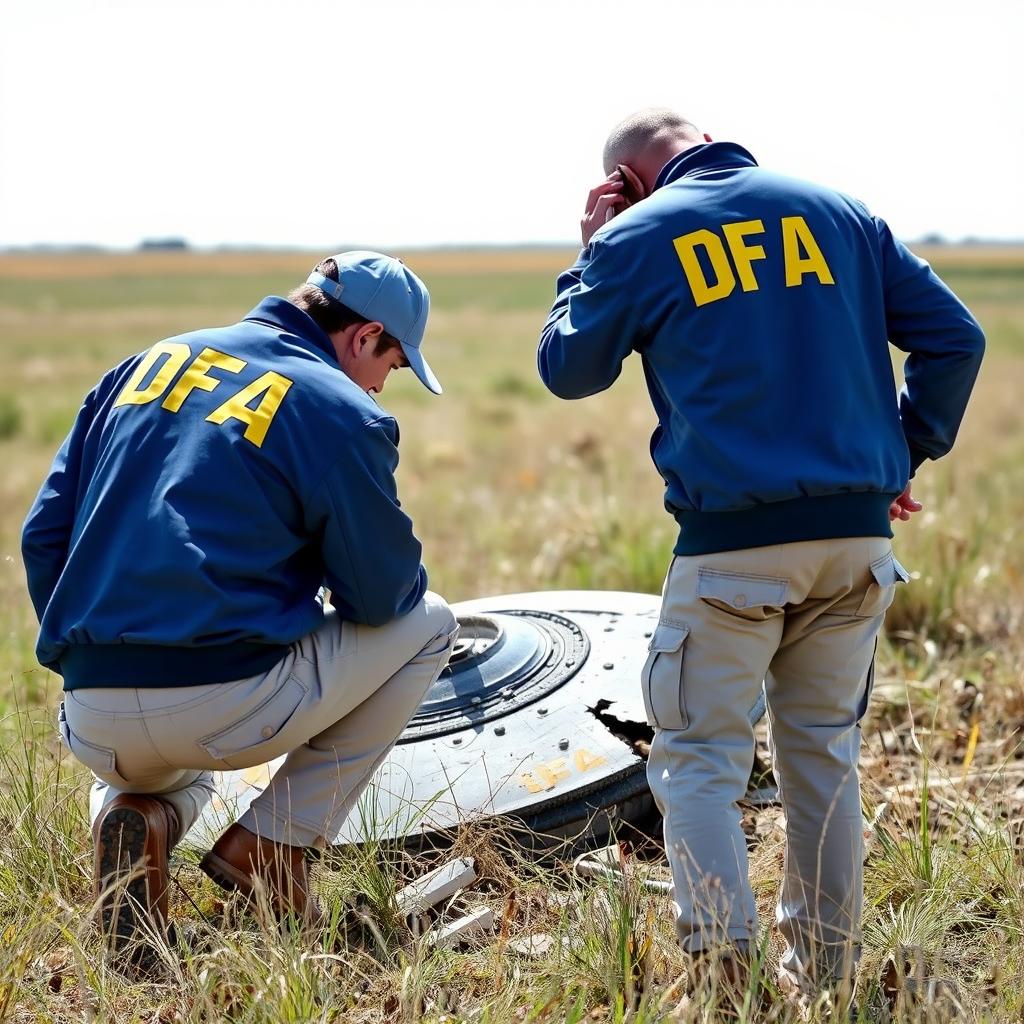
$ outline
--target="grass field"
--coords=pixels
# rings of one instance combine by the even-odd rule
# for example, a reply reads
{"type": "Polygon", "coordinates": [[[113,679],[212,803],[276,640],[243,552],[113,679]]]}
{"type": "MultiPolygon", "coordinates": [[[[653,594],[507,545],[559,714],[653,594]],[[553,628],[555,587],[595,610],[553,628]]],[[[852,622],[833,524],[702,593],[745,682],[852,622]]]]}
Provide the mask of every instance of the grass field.
{"type": "MultiPolygon", "coordinates": [[[[82,774],[57,751],[49,725],[60,685],[34,662],[35,627],[19,555],[20,523],[84,394],[110,365],[159,339],[196,327],[235,322],[266,294],[287,292],[319,257],[297,253],[0,256],[0,698],[0,1020],[432,1020],[702,1020],[711,1012],[700,1001],[681,1005],[672,982],[682,969],[664,902],[633,887],[584,889],[550,872],[497,857],[498,838],[486,832],[464,837],[487,874],[481,895],[503,921],[502,938],[469,953],[432,952],[403,938],[380,897],[371,942],[337,952],[239,923],[215,934],[182,898],[175,914],[207,940],[170,953],[164,979],[134,985],[109,970],[87,925],[89,858],[82,774]],[[573,940],[544,958],[514,957],[506,943],[540,929],[573,940]]],[[[896,552],[915,576],[889,613],[872,710],[864,730],[865,811],[873,823],[866,881],[865,946],[858,999],[862,1019],[880,1019],[892,1004],[899,1019],[1021,1020],[1024,1013],[1024,745],[1024,402],[1024,251],[947,248],[928,253],[943,278],[967,301],[989,335],[988,355],[956,451],[945,461],[923,467],[916,491],[926,510],[897,529],[896,552]]],[[[453,601],[492,593],[569,587],[658,591],[670,552],[675,526],[661,509],[661,484],[646,454],[653,418],[636,359],[612,391],[581,403],[561,403],[543,390],[535,371],[535,341],[568,251],[407,253],[407,261],[430,284],[433,306],[427,352],[447,392],[435,400],[406,373],[389,383],[381,401],[402,423],[401,495],[423,541],[432,587],[453,601]]],[[[410,865],[392,850],[373,863],[355,861],[325,881],[332,892],[390,891],[410,865]]],[[[767,911],[780,871],[780,833],[769,816],[753,856],[759,899],[767,911]]],[[[219,915],[214,891],[185,863],[181,879],[205,915],[219,915]]],[[[766,931],[767,958],[777,955],[776,936],[766,931]]]]}

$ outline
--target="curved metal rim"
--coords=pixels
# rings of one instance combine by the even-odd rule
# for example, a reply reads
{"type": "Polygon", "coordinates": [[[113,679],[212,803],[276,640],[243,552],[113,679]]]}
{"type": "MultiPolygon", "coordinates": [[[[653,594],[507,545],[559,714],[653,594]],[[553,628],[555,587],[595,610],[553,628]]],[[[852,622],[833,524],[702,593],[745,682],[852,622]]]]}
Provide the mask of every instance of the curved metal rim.
{"type": "Polygon", "coordinates": [[[578,647],[578,654],[574,654],[572,662],[565,662],[565,672],[558,676],[554,685],[543,685],[536,675],[543,672],[551,658],[552,652],[548,653],[547,660],[533,671],[508,698],[465,711],[448,719],[422,720],[418,722],[414,717],[395,745],[440,738],[456,733],[474,729],[535,704],[561,689],[576,676],[586,663],[591,651],[591,642],[588,633],[577,621],[562,613],[533,609],[492,609],[486,615],[507,615],[525,619],[544,620],[555,623],[572,634],[578,647]]]}

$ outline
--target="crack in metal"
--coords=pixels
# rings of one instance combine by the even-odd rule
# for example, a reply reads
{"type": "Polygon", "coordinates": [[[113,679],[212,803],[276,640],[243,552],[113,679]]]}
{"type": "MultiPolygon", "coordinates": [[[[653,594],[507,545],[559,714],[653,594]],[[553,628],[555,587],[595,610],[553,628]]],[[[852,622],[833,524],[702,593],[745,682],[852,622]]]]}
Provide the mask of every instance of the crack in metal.
{"type": "Polygon", "coordinates": [[[585,709],[590,713],[618,739],[634,750],[645,762],[650,752],[650,745],[654,735],[654,729],[648,723],[624,719],[608,712],[615,702],[602,697],[591,707],[585,709]]]}
{"type": "MultiPolygon", "coordinates": [[[[608,711],[616,702],[602,698],[593,706],[585,708],[590,713],[618,739],[633,749],[636,754],[647,761],[655,730],[648,723],[622,718],[608,711]]],[[[771,766],[755,750],[748,786],[748,796],[763,804],[773,804],[778,802],[778,793],[771,766]]]]}

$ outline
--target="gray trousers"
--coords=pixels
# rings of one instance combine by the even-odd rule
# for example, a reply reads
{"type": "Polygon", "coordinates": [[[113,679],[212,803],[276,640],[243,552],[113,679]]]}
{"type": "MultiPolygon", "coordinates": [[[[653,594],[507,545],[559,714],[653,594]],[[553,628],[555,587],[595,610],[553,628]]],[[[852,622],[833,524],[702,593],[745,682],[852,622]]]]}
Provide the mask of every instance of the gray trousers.
{"type": "Polygon", "coordinates": [[[346,622],[331,610],[320,628],[293,644],[288,654],[266,673],[228,683],[174,688],[86,688],[65,692],[58,723],[64,743],[97,776],[89,803],[93,821],[104,804],[122,792],[158,795],[175,806],[184,836],[213,794],[212,772],[252,767],[288,754],[268,788],[254,800],[239,822],[253,832],[282,843],[307,846],[329,843],[446,664],[457,634],[456,618],[443,600],[429,591],[412,612],[378,629],[346,622]]]}
{"type": "Polygon", "coordinates": [[[776,921],[787,944],[781,971],[790,982],[834,983],[849,975],[859,953],[862,894],[863,831],[857,765],[860,742],[859,722],[868,705],[876,637],[899,580],[907,578],[885,538],[859,538],[803,542],[673,559],[666,579],[661,614],[643,673],[644,702],[655,733],[648,764],[648,779],[662,814],[678,909],[677,930],[683,946],[693,952],[721,943],[754,940],[756,933],[755,907],[737,801],[744,795],[756,745],[748,714],[764,681],[768,705],[771,753],[785,814],[787,850],[776,921]]]}

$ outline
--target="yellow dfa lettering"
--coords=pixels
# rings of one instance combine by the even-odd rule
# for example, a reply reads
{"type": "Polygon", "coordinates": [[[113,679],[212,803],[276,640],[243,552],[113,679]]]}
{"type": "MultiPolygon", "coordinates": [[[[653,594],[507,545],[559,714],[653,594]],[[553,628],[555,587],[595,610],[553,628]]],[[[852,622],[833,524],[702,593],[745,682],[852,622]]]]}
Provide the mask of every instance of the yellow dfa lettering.
{"type": "Polygon", "coordinates": [[[191,355],[190,347],[186,344],[163,341],[153,346],[140,363],[115,400],[114,407],[130,404],[140,405],[149,403],[160,396],[174,377],[191,355]],[[147,387],[139,391],[141,384],[162,356],[166,358],[147,387]]]}
{"type": "Polygon", "coordinates": [[[595,755],[585,749],[579,749],[574,756],[574,764],[577,771],[582,773],[603,765],[607,763],[606,758],[600,755],[595,755]]]}
{"type": "Polygon", "coordinates": [[[568,767],[564,758],[560,758],[535,766],[532,770],[522,773],[519,778],[522,785],[531,793],[537,793],[554,788],[558,781],[569,777],[571,771],[568,767]]]}
{"type": "MultiPolygon", "coordinates": [[[[753,267],[753,261],[767,259],[764,245],[748,243],[747,236],[765,234],[764,222],[760,219],[723,224],[718,230],[700,229],[674,239],[673,244],[684,271],[697,307],[728,297],[734,292],[737,277],[744,293],[760,289],[753,267]],[[702,246],[713,272],[714,281],[707,278],[697,255],[702,246]],[[724,245],[717,231],[724,235],[724,245]]],[[[803,216],[796,215],[780,218],[786,287],[801,286],[806,275],[814,275],[822,285],[835,285],[834,277],[822,251],[803,216]]]]}
{"type": "Polygon", "coordinates": [[[759,245],[747,245],[744,240],[745,236],[764,233],[763,221],[759,219],[725,224],[721,226],[741,284],[742,290],[746,292],[758,290],[758,284],[751,265],[754,260],[764,260],[766,256],[764,248],[759,245]]]}
{"type": "Polygon", "coordinates": [[[715,233],[707,229],[700,229],[674,239],[673,243],[689,284],[696,307],[727,297],[734,289],[736,281],[722,242],[715,233]],[[704,247],[715,276],[716,283],[712,284],[707,281],[697,256],[697,247],[704,247]]]}
{"type": "Polygon", "coordinates": [[[822,285],[834,285],[834,279],[830,269],[810,229],[802,216],[789,216],[781,219],[785,270],[786,287],[801,286],[803,277],[807,274],[815,274],[822,285]]]}
{"type": "Polygon", "coordinates": [[[247,424],[243,436],[257,447],[261,447],[274,416],[293,381],[269,370],[229,399],[206,417],[207,422],[222,424],[231,417],[247,424]],[[259,404],[254,410],[248,406],[259,397],[259,404]]]}
{"type": "Polygon", "coordinates": [[[569,777],[570,771],[564,758],[559,758],[536,767],[534,771],[548,789],[554,787],[558,781],[569,777]]]}
{"type": "Polygon", "coordinates": [[[238,373],[247,365],[245,361],[210,348],[204,348],[192,362],[162,403],[162,408],[176,414],[190,393],[197,388],[211,393],[221,382],[218,378],[209,376],[205,371],[214,366],[233,373],[238,373]]]}

